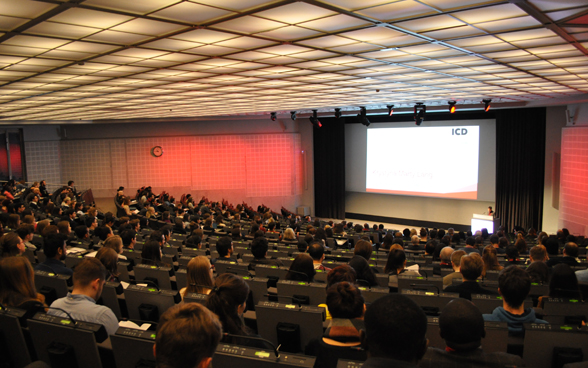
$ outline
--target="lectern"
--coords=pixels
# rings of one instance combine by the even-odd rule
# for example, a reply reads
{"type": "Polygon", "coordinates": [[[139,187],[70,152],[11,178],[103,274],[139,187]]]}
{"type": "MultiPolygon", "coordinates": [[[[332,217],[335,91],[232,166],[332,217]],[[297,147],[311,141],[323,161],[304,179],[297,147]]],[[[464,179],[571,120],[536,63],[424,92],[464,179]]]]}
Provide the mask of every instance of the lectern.
{"type": "Polygon", "coordinates": [[[500,219],[490,215],[477,214],[473,214],[471,221],[471,228],[472,234],[479,230],[486,228],[490,234],[494,233],[496,228],[500,227],[500,219]]]}

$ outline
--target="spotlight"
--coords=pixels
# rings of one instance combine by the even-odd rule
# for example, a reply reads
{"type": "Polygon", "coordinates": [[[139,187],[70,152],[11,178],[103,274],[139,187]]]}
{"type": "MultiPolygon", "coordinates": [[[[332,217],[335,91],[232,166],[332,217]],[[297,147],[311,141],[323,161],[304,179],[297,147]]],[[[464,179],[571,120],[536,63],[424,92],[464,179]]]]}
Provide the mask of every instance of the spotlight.
{"type": "Polygon", "coordinates": [[[449,112],[453,114],[456,110],[456,101],[452,100],[450,101],[448,101],[449,108],[449,112]]]}
{"type": "Polygon", "coordinates": [[[337,119],[341,118],[341,108],[335,108],[335,116],[337,119]]]}
{"type": "Polygon", "coordinates": [[[427,106],[422,103],[417,103],[414,107],[414,113],[415,125],[420,126],[424,120],[425,115],[426,111],[426,107],[427,106]]]}
{"type": "Polygon", "coordinates": [[[367,127],[369,127],[370,123],[369,119],[367,118],[367,114],[366,107],[362,107],[364,106],[360,107],[360,114],[356,115],[358,116],[361,123],[363,125],[367,127]]]}
{"type": "Polygon", "coordinates": [[[296,111],[292,111],[290,112],[291,114],[291,120],[296,121],[297,117],[296,115],[296,111]]]}
{"type": "Polygon", "coordinates": [[[393,115],[393,111],[394,105],[387,105],[388,111],[388,115],[391,116],[393,115]]]}
{"type": "Polygon", "coordinates": [[[276,112],[271,112],[270,115],[270,117],[272,121],[276,121],[277,115],[276,117],[276,112]]]}
{"type": "Polygon", "coordinates": [[[310,121],[315,128],[321,128],[322,126],[321,122],[318,119],[317,114],[317,110],[311,110],[313,111],[313,115],[310,117],[309,118],[310,121]]]}
{"type": "Polygon", "coordinates": [[[490,106],[492,99],[483,99],[482,103],[483,102],[485,104],[484,111],[487,112],[490,110],[491,104],[490,106]]]}

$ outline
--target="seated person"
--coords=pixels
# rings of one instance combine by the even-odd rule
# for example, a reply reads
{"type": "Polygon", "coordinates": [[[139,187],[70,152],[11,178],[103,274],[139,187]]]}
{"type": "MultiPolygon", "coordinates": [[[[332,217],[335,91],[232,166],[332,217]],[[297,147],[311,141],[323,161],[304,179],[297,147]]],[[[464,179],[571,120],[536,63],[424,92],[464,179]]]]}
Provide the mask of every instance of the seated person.
{"type": "Polygon", "coordinates": [[[364,240],[360,240],[355,244],[354,251],[354,255],[349,262],[349,265],[354,268],[357,274],[358,282],[361,285],[374,286],[378,285],[374,269],[371,268],[368,263],[372,252],[372,246],[370,242],[364,240]]]}
{"type": "Polygon", "coordinates": [[[212,288],[205,304],[207,308],[218,316],[222,326],[222,332],[238,336],[224,336],[221,341],[225,343],[257,347],[266,348],[265,343],[250,339],[238,337],[239,336],[256,336],[252,330],[244,324],[242,317],[246,307],[247,298],[249,294],[249,286],[241,277],[231,274],[225,273],[216,277],[212,288]]]}
{"type": "Polygon", "coordinates": [[[321,270],[326,272],[330,271],[330,268],[325,267],[322,263],[325,257],[324,254],[324,248],[321,242],[317,241],[312,241],[308,248],[308,254],[312,257],[315,270],[321,270]]]}
{"type": "Polygon", "coordinates": [[[212,260],[212,264],[219,260],[228,261],[232,261],[237,262],[238,260],[232,257],[233,251],[233,244],[231,238],[227,237],[228,236],[223,236],[217,241],[216,245],[216,249],[220,257],[212,260]]]}
{"type": "MultiPolygon", "coordinates": [[[[549,283],[549,294],[547,297],[553,298],[574,299],[583,299],[578,284],[578,280],[575,273],[570,266],[564,263],[556,264],[552,269],[551,276],[549,283]]],[[[543,304],[546,297],[543,296],[539,298],[537,308],[543,308],[543,304]]]]}
{"type": "Polygon", "coordinates": [[[519,257],[519,253],[517,248],[512,245],[508,245],[510,246],[507,246],[505,251],[506,257],[506,264],[509,265],[514,265],[521,264],[523,263],[519,257]]]}
{"type": "Polygon", "coordinates": [[[222,326],[217,316],[199,303],[190,303],[175,306],[167,310],[161,317],[157,327],[155,344],[152,349],[158,367],[173,368],[208,368],[222,335],[222,326]]]}
{"type": "Polygon", "coordinates": [[[24,253],[26,249],[25,245],[22,239],[18,236],[16,232],[10,232],[0,237],[0,254],[2,258],[16,256],[20,255],[24,253]]]}
{"type": "Polygon", "coordinates": [[[413,235],[411,238],[411,242],[409,244],[406,248],[406,250],[415,251],[424,251],[425,249],[426,248],[422,245],[420,245],[420,240],[418,236],[417,235],[413,235]]]}
{"type": "Polygon", "coordinates": [[[278,266],[283,266],[282,262],[278,260],[268,259],[267,256],[267,252],[269,247],[267,238],[263,237],[259,237],[254,239],[251,243],[251,253],[253,254],[254,258],[248,266],[248,270],[255,270],[255,266],[258,264],[264,264],[278,266]]]}
{"type": "Polygon", "coordinates": [[[311,256],[306,253],[302,253],[297,255],[291,265],[288,272],[286,273],[285,280],[289,280],[302,281],[310,283],[313,282],[314,276],[316,272],[314,268],[313,260],[311,256]]]}
{"type": "Polygon", "coordinates": [[[470,236],[466,240],[466,247],[461,249],[464,250],[467,254],[474,253],[480,253],[478,249],[475,247],[476,243],[476,242],[475,238],[470,236]]]}
{"type": "Polygon", "coordinates": [[[579,252],[577,244],[572,242],[569,242],[565,244],[563,251],[563,257],[551,257],[547,262],[548,267],[552,267],[560,263],[564,263],[571,266],[578,264],[577,258],[579,252]]]}
{"type": "Polygon", "coordinates": [[[38,248],[33,244],[30,242],[32,241],[34,234],[34,227],[33,225],[25,224],[21,224],[16,231],[16,233],[20,239],[21,239],[25,246],[25,249],[35,250],[38,248]]]}
{"type": "Polygon", "coordinates": [[[73,274],[73,270],[69,268],[62,262],[65,258],[67,253],[66,246],[66,238],[63,234],[55,233],[49,233],[44,238],[44,253],[47,259],[42,263],[38,264],[35,268],[36,270],[71,276],[73,274]]]}
{"type": "Polygon", "coordinates": [[[460,272],[462,276],[463,282],[460,284],[448,286],[444,290],[444,292],[452,292],[460,294],[460,298],[471,300],[471,294],[476,294],[499,295],[496,291],[482,288],[477,280],[481,275],[483,270],[484,264],[481,256],[477,253],[471,253],[460,258],[460,272]]]}
{"type": "Polygon", "coordinates": [[[398,276],[402,274],[408,276],[421,276],[418,272],[414,270],[406,270],[406,256],[404,251],[400,249],[391,249],[389,253],[384,272],[389,274],[389,283],[391,287],[398,287],[398,276]]]}
{"type": "Polygon", "coordinates": [[[530,277],[532,282],[537,283],[548,283],[549,268],[546,263],[549,258],[547,254],[546,249],[543,245],[535,245],[529,252],[529,256],[530,264],[526,270],[530,277]]]}
{"type": "Polygon", "coordinates": [[[357,361],[364,361],[367,357],[367,352],[361,349],[360,330],[364,327],[362,319],[365,311],[364,299],[360,291],[355,285],[344,281],[330,286],[327,290],[327,305],[332,319],[322,338],[314,339],[309,342],[305,349],[305,354],[317,357],[314,367],[337,368],[337,359],[345,359],[357,361]]]}
{"type": "Polygon", "coordinates": [[[484,314],[483,316],[485,321],[499,321],[508,322],[509,336],[522,336],[524,333],[523,323],[549,323],[536,317],[533,308],[524,309],[524,301],[530,292],[531,280],[529,276],[525,271],[515,265],[507,267],[501,271],[498,280],[499,286],[498,290],[503,299],[503,306],[495,309],[492,314],[484,314]]]}
{"type": "Polygon", "coordinates": [[[374,301],[366,311],[364,320],[366,333],[362,335],[362,345],[367,347],[369,354],[368,358],[363,365],[363,368],[398,367],[407,368],[416,368],[420,360],[427,350],[426,332],[427,328],[427,317],[420,307],[406,296],[399,294],[389,294],[374,301]]]}
{"type": "Polygon", "coordinates": [[[38,312],[43,311],[39,307],[45,306],[45,297],[36,291],[34,279],[34,272],[29,260],[25,257],[7,257],[0,259],[0,302],[3,306],[18,308],[27,311],[25,318],[30,318],[38,312]]]}
{"type": "Polygon", "coordinates": [[[183,300],[185,294],[190,293],[209,294],[213,284],[213,268],[208,258],[204,256],[196,256],[190,260],[187,266],[187,287],[180,289],[180,294],[183,300]]]}
{"type": "Polygon", "coordinates": [[[75,239],[69,242],[70,245],[87,249],[89,249],[93,246],[93,242],[90,238],[90,233],[88,227],[85,225],[79,225],[74,228],[75,239]]]}
{"type": "Polygon", "coordinates": [[[469,301],[464,299],[453,299],[442,310],[439,320],[440,335],[445,341],[447,348],[443,350],[429,347],[425,355],[419,364],[420,368],[485,367],[501,367],[510,366],[517,367],[524,366],[523,360],[518,356],[502,352],[486,353],[481,349],[481,341],[486,335],[483,316],[477,307],[469,301]]]}
{"type": "MultiPolygon", "coordinates": [[[[84,258],[75,268],[73,276],[73,290],[65,297],[58,299],[51,304],[50,308],[59,308],[65,310],[75,320],[101,324],[105,327],[108,335],[114,335],[118,328],[118,321],[112,310],[108,307],[96,304],[96,301],[100,298],[105,282],[107,271],[101,262],[95,258],[84,258]]],[[[49,309],[48,314],[63,317],[67,317],[67,315],[61,311],[56,309],[49,309]]]]}
{"type": "Polygon", "coordinates": [[[120,236],[122,240],[124,250],[125,249],[129,249],[133,250],[136,244],[137,239],[136,238],[137,234],[135,230],[129,229],[128,229],[121,232],[120,236]]]}

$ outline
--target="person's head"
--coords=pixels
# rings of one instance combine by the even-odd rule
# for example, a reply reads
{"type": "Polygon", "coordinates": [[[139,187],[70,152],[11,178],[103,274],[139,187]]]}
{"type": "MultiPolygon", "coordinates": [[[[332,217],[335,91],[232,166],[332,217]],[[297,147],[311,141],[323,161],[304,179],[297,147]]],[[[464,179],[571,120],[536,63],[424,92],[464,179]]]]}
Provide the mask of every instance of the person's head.
{"type": "Polygon", "coordinates": [[[577,244],[573,242],[568,242],[567,244],[566,242],[563,252],[565,256],[567,256],[575,258],[578,257],[579,250],[577,244]]]}
{"type": "MultiPolygon", "coordinates": [[[[243,335],[245,330],[241,317],[245,309],[247,297],[249,293],[249,286],[241,277],[231,274],[225,273],[216,277],[212,288],[206,302],[206,307],[217,315],[222,324],[223,331],[232,334],[239,335],[243,335]]],[[[227,342],[233,341],[230,337],[227,342]]]]}
{"type": "Polygon", "coordinates": [[[122,254],[123,244],[121,237],[117,235],[110,237],[104,241],[103,246],[106,247],[113,249],[118,254],[122,254]]]}
{"type": "Polygon", "coordinates": [[[157,327],[155,344],[152,348],[158,368],[207,368],[210,364],[213,355],[221,339],[222,333],[222,325],[216,315],[201,304],[195,303],[188,303],[174,306],[166,311],[161,317],[157,327]]]}
{"type": "Polygon", "coordinates": [[[73,279],[73,294],[83,294],[89,296],[95,300],[100,298],[107,274],[107,271],[103,264],[96,258],[85,258],[74,268],[73,279]]]}
{"type": "Polygon", "coordinates": [[[67,253],[66,248],[66,236],[62,234],[58,233],[48,233],[44,238],[44,243],[43,247],[44,253],[47,258],[52,258],[61,260],[65,259],[67,253]]]}
{"type": "Polygon", "coordinates": [[[459,272],[459,271],[461,267],[461,258],[467,254],[465,251],[461,250],[457,250],[452,253],[451,258],[452,267],[454,268],[454,271],[459,272]]]}
{"type": "Polygon", "coordinates": [[[364,313],[364,299],[359,289],[352,283],[344,281],[330,286],[327,290],[326,302],[329,312],[333,318],[352,319],[362,317],[364,313]]]}
{"type": "Polygon", "coordinates": [[[136,234],[135,230],[130,229],[126,229],[120,233],[120,237],[125,248],[133,248],[136,242],[136,234]]]}
{"type": "Polygon", "coordinates": [[[414,246],[418,246],[418,245],[420,241],[419,237],[417,235],[413,235],[411,238],[411,244],[414,246]]]}
{"type": "Polygon", "coordinates": [[[372,253],[372,244],[369,242],[365,240],[360,240],[355,244],[354,251],[354,255],[358,255],[364,258],[369,261],[370,258],[372,253]]]}
{"type": "Polygon", "coordinates": [[[551,276],[549,283],[549,297],[573,298],[577,298],[579,295],[578,282],[576,274],[568,264],[561,263],[553,266],[551,276]]]}
{"type": "Polygon", "coordinates": [[[466,240],[466,246],[475,247],[476,241],[475,243],[475,238],[470,236],[466,240]]]}
{"type": "Polygon", "coordinates": [[[440,257],[441,261],[447,264],[450,264],[451,262],[451,256],[454,251],[454,249],[450,247],[443,247],[440,253],[440,257]]]}
{"type": "Polygon", "coordinates": [[[20,239],[24,241],[29,241],[31,240],[34,233],[34,226],[32,225],[24,224],[20,226],[19,226],[16,232],[20,239]]]}
{"type": "Polygon", "coordinates": [[[98,236],[101,241],[104,241],[109,237],[113,235],[112,230],[110,227],[106,226],[101,226],[96,228],[94,234],[98,236]]]}
{"type": "Polygon", "coordinates": [[[210,287],[207,289],[211,289],[213,285],[212,276],[212,267],[207,257],[203,256],[196,256],[189,261],[187,268],[187,284],[188,284],[186,292],[204,293],[206,289],[202,286],[210,287]]]}
{"type": "Polygon", "coordinates": [[[364,317],[365,327],[364,343],[371,357],[389,358],[416,363],[420,360],[425,353],[427,348],[426,332],[427,328],[427,317],[420,307],[413,301],[401,294],[389,294],[374,301],[367,310],[364,317]]]}
{"type": "Polygon", "coordinates": [[[392,273],[396,274],[404,269],[406,262],[406,256],[404,250],[395,249],[391,249],[388,256],[384,271],[386,273],[392,273]]]}
{"type": "Polygon", "coordinates": [[[545,246],[548,254],[551,256],[557,256],[559,253],[559,242],[557,238],[553,237],[549,237],[544,243],[545,246]]]}
{"type": "Polygon", "coordinates": [[[533,247],[532,247],[529,253],[529,255],[531,259],[531,261],[535,262],[538,261],[543,262],[547,261],[548,258],[547,253],[545,246],[541,245],[537,245],[533,247]]]}
{"type": "Polygon", "coordinates": [[[42,220],[37,223],[36,232],[38,234],[43,234],[43,230],[48,226],[50,225],[50,221],[48,220],[42,220]]]}
{"type": "Polygon", "coordinates": [[[231,255],[233,251],[233,246],[231,238],[227,237],[228,236],[223,236],[217,241],[216,245],[217,253],[218,251],[220,257],[226,257],[231,255]]]}
{"type": "Polygon", "coordinates": [[[341,282],[345,281],[349,283],[355,283],[357,279],[357,274],[354,268],[346,264],[335,267],[328,272],[327,277],[327,288],[332,285],[341,282]]]}
{"type": "Polygon", "coordinates": [[[10,229],[15,229],[19,226],[21,221],[20,216],[21,215],[15,214],[10,214],[8,217],[7,227],[12,228],[10,229]]]}
{"type": "Polygon", "coordinates": [[[516,247],[514,246],[507,246],[505,250],[506,257],[510,260],[518,260],[519,256],[519,253],[516,247]]]}
{"type": "Polygon", "coordinates": [[[28,300],[38,300],[38,295],[35,288],[34,279],[34,271],[27,257],[7,257],[0,259],[0,301],[3,305],[8,306],[15,307],[28,300]]]}
{"type": "Polygon", "coordinates": [[[253,255],[256,259],[261,259],[265,258],[269,247],[267,238],[264,237],[254,238],[251,244],[251,251],[253,255]]]}
{"type": "Polygon", "coordinates": [[[489,245],[484,248],[482,257],[484,264],[484,276],[486,273],[486,271],[491,270],[495,270],[499,269],[500,265],[498,261],[497,254],[497,250],[491,245],[489,245]]]}
{"type": "Polygon", "coordinates": [[[519,254],[525,254],[527,251],[527,243],[525,239],[523,238],[519,238],[515,243],[515,247],[516,247],[519,254]]]}
{"type": "Polygon", "coordinates": [[[496,235],[491,235],[489,239],[491,244],[496,247],[498,247],[499,243],[499,237],[496,235]]]}
{"type": "Polygon", "coordinates": [[[480,277],[483,271],[484,264],[482,258],[479,254],[474,252],[467,255],[461,257],[460,270],[463,278],[468,281],[474,281],[480,277]]]}
{"type": "Polygon", "coordinates": [[[447,346],[456,351],[468,351],[476,349],[481,345],[481,341],[485,336],[484,320],[481,312],[470,300],[459,298],[451,301],[443,308],[439,320],[440,335],[445,341],[447,346]]]}
{"type": "Polygon", "coordinates": [[[191,236],[187,238],[185,243],[186,247],[200,249],[202,245],[201,243],[202,241],[200,236],[196,235],[191,235],[191,236]]]}
{"type": "Polygon", "coordinates": [[[118,276],[118,256],[117,252],[113,249],[108,247],[103,247],[98,250],[95,256],[104,266],[109,273],[114,276],[118,276]]]}
{"type": "Polygon", "coordinates": [[[306,253],[302,253],[297,255],[291,265],[285,277],[286,280],[292,280],[308,282],[312,282],[315,274],[313,259],[310,255],[306,253]]]}
{"type": "Polygon", "coordinates": [[[523,303],[530,291],[531,285],[531,280],[529,275],[522,269],[515,265],[511,265],[503,269],[500,273],[498,279],[498,290],[504,301],[507,305],[513,308],[519,308],[523,303]]]}
{"type": "Polygon", "coordinates": [[[61,234],[68,235],[71,233],[71,227],[69,222],[67,221],[59,221],[57,225],[59,233],[61,234]]]}
{"type": "Polygon", "coordinates": [[[285,240],[292,241],[296,239],[296,237],[293,229],[291,228],[286,228],[284,232],[283,240],[285,240]]]}
{"type": "Polygon", "coordinates": [[[90,229],[93,230],[97,228],[98,227],[98,223],[97,218],[92,216],[88,216],[84,221],[86,226],[90,229]]]}
{"type": "Polygon", "coordinates": [[[312,241],[308,248],[308,253],[312,258],[315,261],[321,262],[324,258],[324,248],[321,242],[317,241],[312,241]]]}
{"type": "Polygon", "coordinates": [[[74,231],[78,239],[85,239],[89,237],[89,230],[87,226],[85,225],[79,225],[74,228],[74,231]]]}
{"type": "Polygon", "coordinates": [[[143,246],[141,254],[142,263],[147,264],[156,264],[161,261],[161,250],[160,245],[157,241],[153,240],[147,240],[143,246]]]}

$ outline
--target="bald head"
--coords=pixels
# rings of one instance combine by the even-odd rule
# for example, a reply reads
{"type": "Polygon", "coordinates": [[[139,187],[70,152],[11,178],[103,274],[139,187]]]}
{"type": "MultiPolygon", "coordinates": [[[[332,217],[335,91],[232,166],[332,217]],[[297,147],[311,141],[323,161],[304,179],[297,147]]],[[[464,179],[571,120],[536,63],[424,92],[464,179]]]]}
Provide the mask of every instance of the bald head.
{"type": "Polygon", "coordinates": [[[441,261],[450,264],[451,262],[451,256],[454,251],[454,249],[450,247],[443,247],[440,253],[440,257],[441,261]]]}

